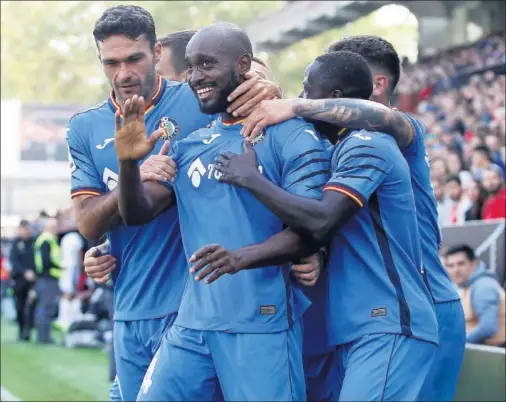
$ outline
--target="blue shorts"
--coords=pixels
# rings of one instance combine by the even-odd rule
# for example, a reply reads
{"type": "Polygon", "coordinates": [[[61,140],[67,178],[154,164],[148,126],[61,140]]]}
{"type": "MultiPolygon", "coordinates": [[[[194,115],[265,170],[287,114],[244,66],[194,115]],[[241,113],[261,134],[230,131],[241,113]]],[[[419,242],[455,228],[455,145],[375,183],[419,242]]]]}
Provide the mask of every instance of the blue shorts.
{"type": "Polygon", "coordinates": [[[430,370],[420,395],[419,399],[423,401],[452,401],[455,393],[464,355],[466,339],[464,312],[460,300],[435,304],[435,309],[439,327],[439,345],[433,366],[430,370]]]}
{"type": "Polygon", "coordinates": [[[131,321],[114,321],[113,337],[116,367],[117,376],[110,391],[111,400],[116,400],[118,391],[122,401],[134,401],[137,395],[146,372],[160,344],[161,339],[167,329],[171,327],[176,318],[177,314],[171,314],[160,318],[131,321]]]}
{"type": "Polygon", "coordinates": [[[315,355],[304,355],[303,360],[307,394],[307,400],[310,402],[321,402],[334,401],[338,400],[341,381],[339,377],[339,373],[337,365],[337,355],[334,347],[333,350],[327,353],[315,355]]]}
{"type": "Polygon", "coordinates": [[[396,334],[372,334],[364,336],[353,342],[337,347],[337,355],[339,367],[342,372],[343,379],[339,397],[339,401],[371,401],[375,400],[404,401],[415,401],[433,364],[437,348],[436,344],[396,334]]]}
{"type": "Polygon", "coordinates": [[[149,368],[137,398],[141,401],[165,401],[169,400],[184,401],[219,401],[223,400],[244,401],[286,401],[306,399],[302,357],[302,333],[300,324],[296,324],[292,329],[278,333],[256,334],[241,334],[216,331],[203,331],[184,328],[175,325],[164,335],[160,348],[149,368]]]}

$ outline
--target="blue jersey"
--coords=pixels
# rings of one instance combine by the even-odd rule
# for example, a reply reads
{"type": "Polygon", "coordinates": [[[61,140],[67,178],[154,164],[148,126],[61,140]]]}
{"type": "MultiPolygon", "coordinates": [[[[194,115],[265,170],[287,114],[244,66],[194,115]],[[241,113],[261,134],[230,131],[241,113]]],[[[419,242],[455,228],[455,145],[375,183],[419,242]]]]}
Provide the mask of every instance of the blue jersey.
{"type": "Polygon", "coordinates": [[[335,149],[331,160],[332,176],[324,190],[341,192],[355,201],[361,208],[333,239],[330,252],[329,273],[329,336],[334,344],[345,344],[368,334],[379,333],[401,334],[436,343],[438,342],[438,329],[432,301],[423,280],[420,241],[414,199],[407,162],[402,156],[393,138],[383,133],[370,133],[363,130],[346,133],[335,149]]]}
{"type": "Polygon", "coordinates": [[[425,149],[424,138],[425,130],[423,125],[417,120],[409,115],[405,114],[414,126],[415,134],[413,142],[409,147],[400,149],[407,161],[411,172],[411,180],[414,194],[422,248],[423,264],[427,281],[427,285],[435,302],[438,303],[459,300],[459,296],[442,264],[438,253],[441,243],[441,236],[438,224],[438,217],[437,206],[430,178],[430,161],[425,149]]]}
{"type": "MultiPolygon", "coordinates": [[[[184,247],[187,257],[205,245],[216,243],[232,250],[264,241],[283,229],[283,222],[245,189],[218,182],[219,175],[214,168],[215,158],[223,151],[243,153],[243,139],[240,133],[242,124],[228,125],[218,120],[211,127],[197,131],[171,148],[171,155],[178,165],[178,175],[173,185],[176,195],[184,247]]],[[[197,330],[213,330],[243,333],[265,333],[282,331],[291,327],[293,323],[305,310],[309,303],[300,290],[292,285],[288,265],[244,270],[232,276],[226,275],[210,285],[203,282],[189,281],[185,289],[176,325],[197,330]]],[[[267,128],[262,140],[255,145],[259,169],[266,178],[291,193],[312,198],[320,198],[329,174],[329,158],[313,126],[300,119],[293,119],[286,122],[267,128]]]]}
{"type": "MultiPolygon", "coordinates": [[[[156,219],[145,225],[128,227],[122,224],[111,229],[108,235],[111,245],[111,254],[116,258],[118,267],[113,273],[114,289],[114,320],[135,320],[155,318],[177,311],[188,273],[188,266],[183,252],[177,212],[177,208],[173,207],[160,214],[156,219]]],[[[112,96],[108,101],[76,115],[70,120],[67,131],[72,175],[71,190],[73,197],[82,194],[98,195],[114,190],[118,180],[118,165],[114,144],[115,122],[114,115],[118,107],[112,96]]],[[[166,138],[183,138],[193,131],[210,123],[210,118],[200,112],[197,99],[186,84],[174,83],[158,78],[158,87],[150,107],[146,112],[146,126],[149,134],[161,126],[166,129],[166,138]]],[[[164,141],[160,141],[153,153],[158,153],[164,141]]]]}

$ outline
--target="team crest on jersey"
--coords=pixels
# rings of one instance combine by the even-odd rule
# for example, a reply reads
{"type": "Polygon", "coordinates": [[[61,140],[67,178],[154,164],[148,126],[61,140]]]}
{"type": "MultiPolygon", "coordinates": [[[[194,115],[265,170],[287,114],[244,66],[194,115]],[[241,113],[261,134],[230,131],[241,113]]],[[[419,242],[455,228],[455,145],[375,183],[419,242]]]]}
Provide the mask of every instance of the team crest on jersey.
{"type": "Polygon", "coordinates": [[[264,130],[262,130],[251,142],[252,145],[254,146],[260,143],[264,140],[265,136],[264,130]]]}
{"type": "Polygon", "coordinates": [[[160,138],[160,140],[169,140],[169,141],[176,137],[179,133],[179,125],[176,120],[173,119],[169,117],[162,117],[158,125],[158,128],[163,130],[163,132],[164,132],[160,138]]]}

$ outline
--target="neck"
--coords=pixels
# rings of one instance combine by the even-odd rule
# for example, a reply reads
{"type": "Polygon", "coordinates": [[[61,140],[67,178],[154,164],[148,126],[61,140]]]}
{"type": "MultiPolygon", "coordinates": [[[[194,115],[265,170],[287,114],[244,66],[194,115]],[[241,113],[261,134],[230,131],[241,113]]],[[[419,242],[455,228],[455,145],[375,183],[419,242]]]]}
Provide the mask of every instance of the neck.
{"type": "Polygon", "coordinates": [[[220,116],[222,120],[222,121],[227,122],[234,122],[235,120],[239,120],[239,118],[233,116],[233,115],[226,112],[222,112],[221,114],[220,112],[220,116]]]}
{"type": "Polygon", "coordinates": [[[373,100],[375,102],[382,104],[387,107],[391,107],[391,105],[389,97],[384,93],[378,96],[374,96],[370,99],[373,100]]]}

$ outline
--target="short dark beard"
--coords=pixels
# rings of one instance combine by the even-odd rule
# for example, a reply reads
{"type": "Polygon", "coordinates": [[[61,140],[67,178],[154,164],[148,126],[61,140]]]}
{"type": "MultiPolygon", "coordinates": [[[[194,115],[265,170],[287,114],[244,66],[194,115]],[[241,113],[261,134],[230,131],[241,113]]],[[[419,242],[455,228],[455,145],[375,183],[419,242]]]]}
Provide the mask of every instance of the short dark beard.
{"type": "Polygon", "coordinates": [[[230,94],[242,83],[241,77],[237,75],[235,71],[230,71],[228,82],[226,87],[220,90],[220,94],[216,101],[212,105],[206,106],[199,102],[201,111],[206,114],[210,114],[225,113],[230,103],[227,99],[230,94]]]}
{"type": "MultiPolygon", "coordinates": [[[[144,97],[145,103],[147,105],[150,103],[155,91],[157,82],[157,74],[154,66],[148,73],[143,83],[141,83],[141,93],[140,95],[144,97]]],[[[110,84],[113,89],[114,95],[117,102],[122,106],[126,99],[121,99],[118,95],[114,89],[111,81],[110,84]]]]}

